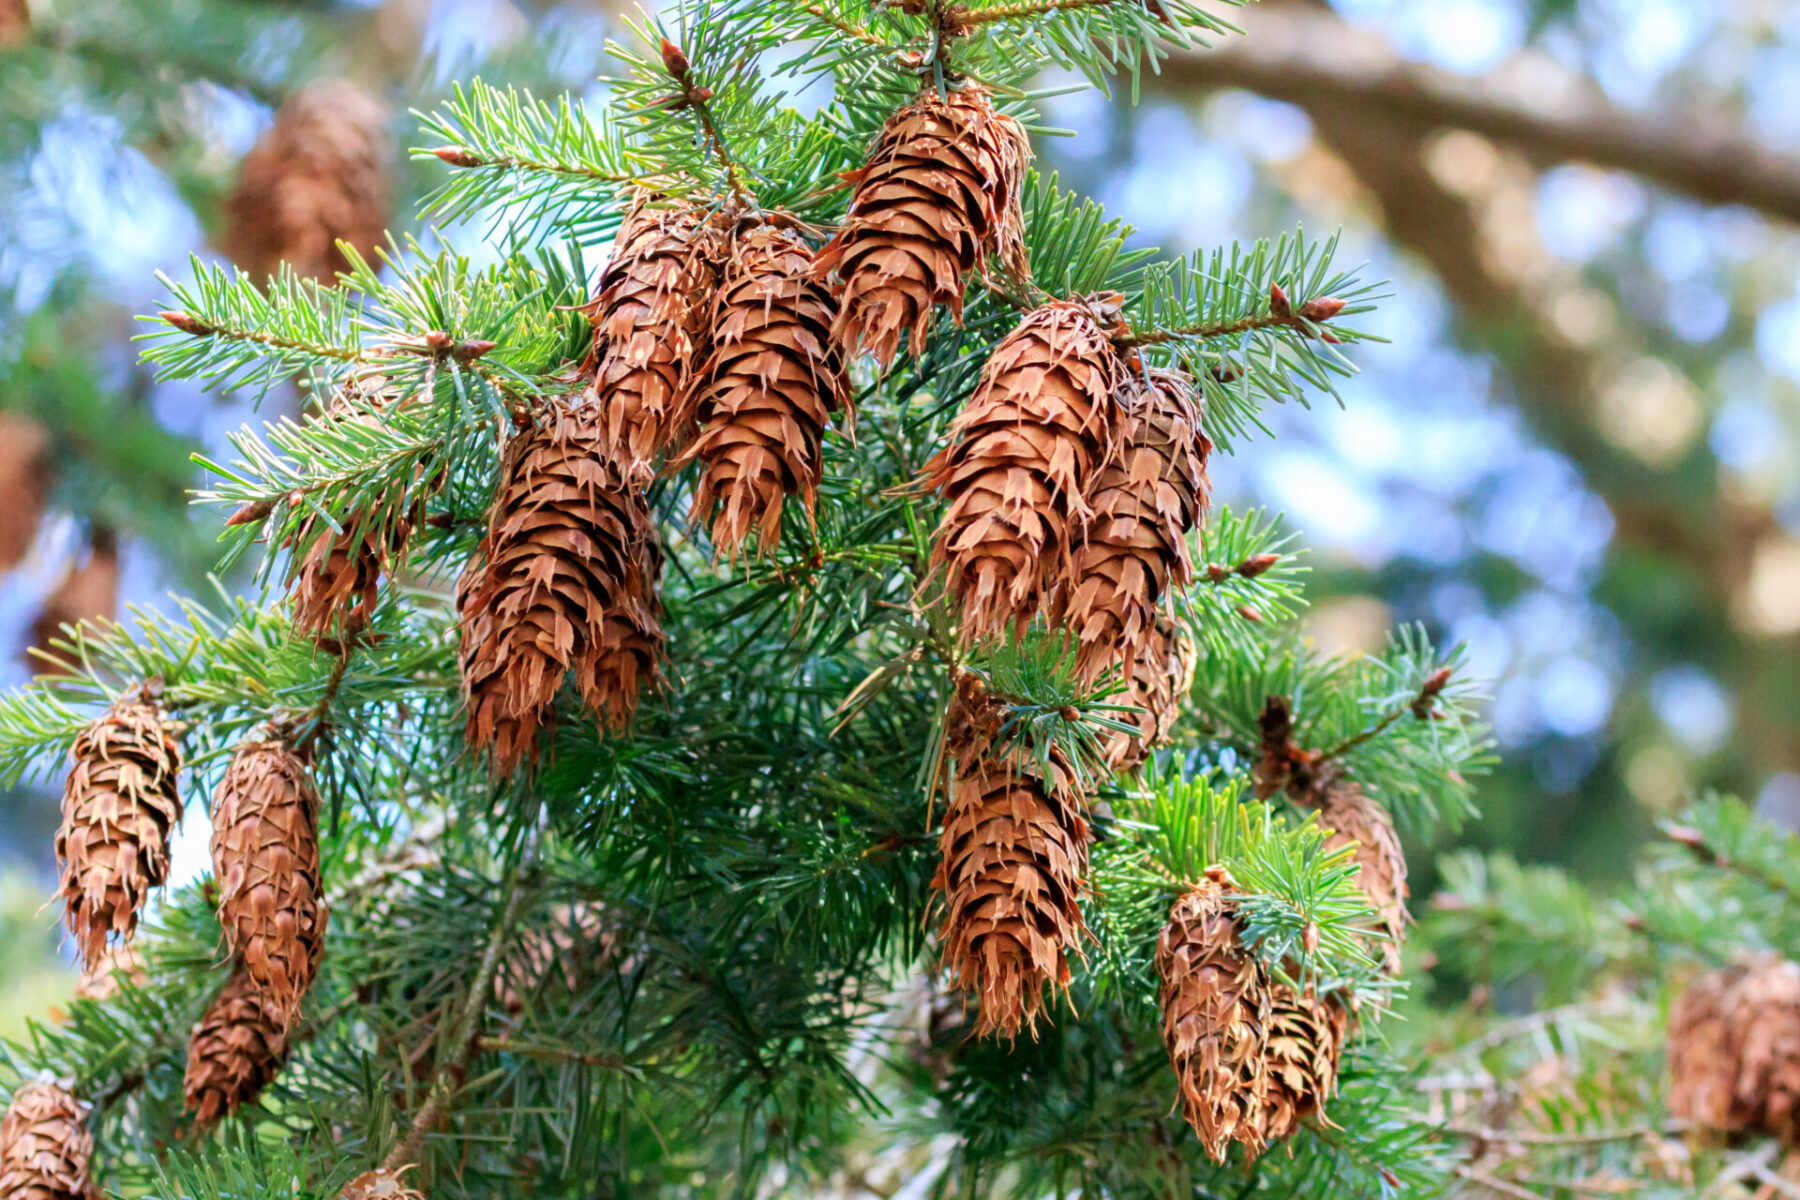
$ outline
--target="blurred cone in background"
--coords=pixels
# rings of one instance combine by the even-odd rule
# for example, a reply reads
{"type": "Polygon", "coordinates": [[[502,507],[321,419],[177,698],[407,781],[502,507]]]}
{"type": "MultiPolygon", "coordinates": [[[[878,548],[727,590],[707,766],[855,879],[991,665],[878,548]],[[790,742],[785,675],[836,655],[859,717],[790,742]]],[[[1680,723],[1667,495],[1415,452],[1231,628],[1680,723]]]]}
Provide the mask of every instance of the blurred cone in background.
{"type": "Polygon", "coordinates": [[[27,665],[40,672],[51,667],[47,659],[60,663],[66,657],[53,650],[51,642],[62,636],[62,626],[111,618],[116,614],[119,573],[117,536],[108,528],[97,527],[90,531],[88,559],[82,563],[72,563],[58,586],[46,599],[39,615],[31,627],[27,665]]]}
{"type": "Polygon", "coordinates": [[[392,215],[391,152],[386,113],[382,106],[345,80],[314,80],[288,98],[276,113],[274,124],[244,159],[237,185],[225,203],[226,223],[221,247],[246,272],[259,278],[273,273],[284,260],[300,275],[327,282],[350,265],[335,243],[341,239],[369,258],[380,241],[392,215]]]}
{"type": "MultiPolygon", "coordinates": [[[[30,548],[42,517],[50,481],[49,434],[39,423],[17,413],[0,411],[0,573],[17,565],[30,548]]],[[[0,45],[6,40],[8,0],[0,0],[0,45]]]]}
{"type": "Polygon", "coordinates": [[[0,0],[0,46],[4,46],[24,40],[28,34],[29,24],[29,10],[27,0],[0,0]]]}

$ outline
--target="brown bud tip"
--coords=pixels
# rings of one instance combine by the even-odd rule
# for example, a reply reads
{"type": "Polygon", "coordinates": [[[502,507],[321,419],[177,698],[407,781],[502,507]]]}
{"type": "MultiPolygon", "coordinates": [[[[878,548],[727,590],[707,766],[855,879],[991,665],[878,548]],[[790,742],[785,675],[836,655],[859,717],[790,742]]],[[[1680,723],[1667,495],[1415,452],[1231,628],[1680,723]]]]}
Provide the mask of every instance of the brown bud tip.
{"type": "Polygon", "coordinates": [[[305,494],[303,490],[296,489],[288,494],[287,501],[292,506],[297,507],[304,503],[305,498],[305,494]]]}
{"type": "Polygon", "coordinates": [[[1644,932],[1648,927],[1648,923],[1641,915],[1634,913],[1628,913],[1623,919],[1624,927],[1633,932],[1644,932]]]}
{"type": "Polygon", "coordinates": [[[1707,849],[1704,837],[1700,831],[1691,827],[1671,824],[1664,826],[1664,834],[1672,841],[1695,850],[1703,851],[1707,849]]]}
{"type": "Polygon", "coordinates": [[[233,527],[259,522],[268,516],[273,509],[274,501],[264,499],[246,502],[238,507],[226,520],[226,526],[233,527]]]}
{"type": "Polygon", "coordinates": [[[160,318],[173,327],[180,331],[196,337],[207,336],[214,331],[182,310],[170,310],[158,313],[160,318]]]}
{"type": "Polygon", "coordinates": [[[472,168],[482,165],[483,160],[472,152],[460,147],[446,146],[434,149],[433,154],[448,165],[461,168],[472,168]]]}
{"type": "Polygon", "coordinates": [[[1264,553],[1247,558],[1237,565],[1236,572],[1244,578],[1254,578],[1266,572],[1280,560],[1281,555],[1273,553],[1264,553]]]}
{"type": "Polygon", "coordinates": [[[1452,669],[1449,665],[1440,668],[1427,678],[1421,689],[1421,696],[1428,697],[1440,694],[1451,678],[1452,669]]]}
{"type": "Polygon", "coordinates": [[[1304,950],[1309,954],[1316,952],[1319,946],[1321,937],[1319,928],[1316,922],[1308,921],[1303,929],[1302,942],[1304,950]]]}
{"type": "Polygon", "coordinates": [[[1341,313],[1347,302],[1337,297],[1319,297],[1305,302],[1300,311],[1302,316],[1311,321],[1321,323],[1329,320],[1341,313]]]}
{"type": "Polygon", "coordinates": [[[1253,623],[1261,623],[1263,619],[1261,614],[1256,610],[1247,605],[1239,605],[1235,610],[1238,615],[1244,619],[1253,623]]]}
{"type": "Polygon", "coordinates": [[[1330,344],[1342,344],[1342,339],[1327,330],[1320,333],[1320,340],[1330,344]]]}
{"type": "Polygon", "coordinates": [[[462,342],[456,351],[456,356],[463,361],[473,361],[482,357],[495,348],[497,343],[491,340],[477,339],[470,339],[462,342]]]}
{"type": "Polygon", "coordinates": [[[1213,378],[1221,383],[1228,383],[1235,382],[1241,374],[1236,365],[1226,360],[1220,360],[1209,368],[1208,372],[1213,378]]]}
{"type": "Polygon", "coordinates": [[[1209,563],[1205,569],[1206,577],[1208,581],[1215,584],[1222,582],[1231,575],[1231,568],[1219,563],[1209,563]]]}
{"type": "Polygon", "coordinates": [[[713,89],[706,87],[699,87],[688,90],[686,98],[690,103],[698,105],[707,103],[714,95],[713,89]]]}
{"type": "Polygon", "coordinates": [[[1277,283],[1272,283],[1270,289],[1270,305],[1272,314],[1279,318],[1286,318],[1292,315],[1291,305],[1285,290],[1277,283]]]}
{"type": "Polygon", "coordinates": [[[663,63],[670,76],[677,79],[684,78],[690,69],[690,61],[681,48],[665,38],[661,40],[660,50],[663,63]]]}
{"type": "Polygon", "coordinates": [[[443,530],[453,528],[456,522],[455,515],[447,511],[442,511],[429,514],[425,519],[425,524],[432,528],[443,530]]]}
{"type": "Polygon", "coordinates": [[[456,344],[455,340],[445,331],[434,329],[426,333],[423,338],[424,343],[432,350],[442,352],[451,350],[456,344]]]}

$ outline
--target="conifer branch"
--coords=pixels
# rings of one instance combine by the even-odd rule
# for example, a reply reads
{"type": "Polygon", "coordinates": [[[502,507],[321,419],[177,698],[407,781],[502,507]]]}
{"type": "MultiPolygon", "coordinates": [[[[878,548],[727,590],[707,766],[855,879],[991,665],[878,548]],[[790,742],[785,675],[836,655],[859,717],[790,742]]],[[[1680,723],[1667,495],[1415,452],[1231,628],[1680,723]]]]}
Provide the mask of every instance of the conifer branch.
{"type": "Polygon", "coordinates": [[[1071,10],[1105,7],[1121,3],[1137,4],[1140,0],[1015,0],[1015,2],[989,6],[972,7],[966,4],[953,5],[949,10],[948,22],[957,26],[974,27],[994,22],[1016,20],[1071,10]]]}

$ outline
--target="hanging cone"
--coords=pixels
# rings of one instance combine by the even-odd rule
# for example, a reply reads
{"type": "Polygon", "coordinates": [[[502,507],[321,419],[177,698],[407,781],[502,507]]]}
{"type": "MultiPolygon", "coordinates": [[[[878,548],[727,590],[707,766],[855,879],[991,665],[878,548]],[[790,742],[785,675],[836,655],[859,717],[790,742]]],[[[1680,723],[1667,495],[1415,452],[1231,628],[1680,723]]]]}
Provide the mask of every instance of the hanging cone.
{"type": "Polygon", "coordinates": [[[1229,1142],[1240,1143],[1252,1159],[1262,1150],[1265,1095],[1270,1081],[1263,1062],[1270,1010],[1269,986],[1262,968],[1240,943],[1233,898],[1237,887],[1223,866],[1208,869],[1206,878],[1176,901],[1157,942],[1156,963],[1161,983],[1162,1033],[1177,1081],[1183,1113],[1212,1161],[1223,1162],[1229,1142]]]}
{"type": "Polygon", "coordinates": [[[1017,276],[1026,274],[1019,192],[1030,156],[1029,141],[1017,120],[995,111],[986,89],[970,83],[941,95],[932,87],[890,117],[865,166],[844,176],[855,188],[844,225],[818,255],[813,276],[821,280],[835,270],[844,281],[843,305],[833,325],[833,335],[848,357],[867,348],[884,367],[892,363],[904,332],[914,355],[921,353],[937,306],[947,306],[960,324],[965,280],[970,271],[985,268],[989,254],[997,254],[1017,276]]]}
{"type": "Polygon", "coordinates": [[[74,670],[78,667],[73,654],[56,650],[52,643],[67,636],[63,628],[109,620],[116,614],[119,574],[118,540],[111,530],[101,527],[90,530],[88,559],[78,565],[72,564],[57,587],[44,602],[42,610],[32,625],[29,644],[35,653],[28,654],[27,661],[37,672],[74,670]]]}
{"type": "Polygon", "coordinates": [[[953,770],[940,845],[942,860],[932,885],[944,895],[945,915],[939,934],[944,969],[954,987],[979,999],[975,1037],[997,1034],[1011,1040],[1023,1029],[1033,1034],[1046,1005],[1046,987],[1065,990],[1070,979],[1069,955],[1079,954],[1087,929],[1077,901],[1086,888],[1089,831],[1073,781],[1061,762],[1052,761],[1050,780],[1039,779],[1027,752],[1014,745],[1001,750],[994,743],[1003,713],[976,676],[964,675],[947,717],[946,752],[953,770]]]}
{"type": "Polygon", "coordinates": [[[1137,726],[1136,736],[1113,732],[1104,744],[1105,759],[1110,769],[1123,774],[1141,766],[1155,747],[1167,743],[1193,685],[1198,656],[1193,637],[1164,612],[1156,615],[1145,648],[1133,661],[1123,693],[1110,697],[1108,701],[1133,705],[1140,711],[1113,714],[1118,720],[1137,726]]]}
{"type": "Polygon", "coordinates": [[[1689,1125],[1697,1133],[1732,1133],[1743,1129],[1742,1116],[1732,1105],[1737,1073],[1733,1020],[1725,1003],[1747,972],[1743,966],[1718,969],[1695,980],[1672,1005],[1667,1024],[1667,1052],[1670,1081],[1667,1097],[1668,1115],[1689,1125]]]}
{"type": "MultiPolygon", "coordinates": [[[[35,420],[14,412],[0,410],[0,572],[8,571],[22,560],[35,539],[51,484],[50,438],[47,430],[35,420]]],[[[0,45],[5,41],[4,8],[0,4],[0,45]]]]}
{"type": "Polygon", "coordinates": [[[77,1100],[66,1085],[41,1080],[19,1086],[0,1126],[0,1196],[8,1200],[100,1200],[101,1194],[90,1174],[95,1140],[87,1125],[89,1106],[77,1100]]]}
{"type": "Polygon", "coordinates": [[[225,202],[226,229],[221,248],[243,271],[260,278],[274,273],[284,260],[301,276],[328,282],[350,265],[335,243],[345,241],[366,259],[372,257],[392,216],[391,150],[386,113],[380,105],[347,81],[321,78],[293,93],[276,112],[273,124],[242,162],[238,183],[225,202]]]}
{"type": "Polygon", "coordinates": [[[178,788],[181,753],[157,706],[141,693],[121,700],[77,737],[70,752],[72,767],[65,784],[56,850],[61,868],[59,888],[64,904],[64,919],[85,969],[92,970],[104,957],[109,937],[129,941],[150,891],[165,882],[169,868],[169,840],[183,813],[178,788]]]}
{"type": "Polygon", "coordinates": [[[261,988],[240,964],[190,1035],[184,1085],[185,1105],[201,1130],[209,1129],[224,1117],[234,1114],[242,1105],[255,1099],[280,1070],[287,1047],[286,1028],[272,1019],[261,988]]]}
{"type": "Polygon", "coordinates": [[[1406,898],[1410,895],[1405,856],[1390,815],[1353,780],[1339,777],[1325,788],[1318,803],[1319,825],[1329,831],[1325,844],[1327,851],[1354,845],[1354,860],[1359,867],[1358,883],[1381,918],[1381,926],[1390,938],[1379,945],[1389,972],[1396,975],[1401,971],[1401,948],[1408,921],[1406,898]]]}
{"type": "Polygon", "coordinates": [[[1156,625],[1176,590],[1190,584],[1194,573],[1187,539],[1202,517],[1210,495],[1205,463],[1212,447],[1202,430],[1191,380],[1175,371],[1152,370],[1144,377],[1133,371],[1124,375],[1117,408],[1119,457],[1099,472],[1093,495],[1094,516],[1077,551],[1062,620],[1078,637],[1077,667],[1089,679],[1117,666],[1130,679],[1138,661],[1158,640],[1156,625]]]}
{"type": "Polygon", "coordinates": [[[304,760],[287,740],[276,737],[239,743],[214,798],[211,854],[220,894],[219,913],[227,947],[241,958],[240,972],[251,982],[271,1024],[284,1030],[291,1025],[316,974],[323,951],[328,915],[323,896],[317,823],[320,800],[304,760]]]}
{"type": "Polygon", "coordinates": [[[1800,965],[1770,958],[1749,967],[1725,996],[1724,1008],[1731,1031],[1736,1070],[1729,1127],[1760,1130],[1774,1136],[1790,1147],[1800,1144],[1800,965]]]}
{"type": "Polygon", "coordinates": [[[691,203],[663,200],[641,189],[635,194],[595,300],[584,310],[595,328],[592,352],[583,373],[591,376],[602,419],[601,445],[608,460],[619,465],[628,483],[640,487],[654,479],[654,460],[678,439],[677,419],[694,367],[706,348],[709,307],[717,285],[715,235],[705,226],[706,212],[691,203]]]}
{"type": "Polygon", "coordinates": [[[951,426],[950,444],[925,465],[926,483],[945,497],[949,505],[934,537],[933,563],[947,566],[950,587],[961,608],[961,636],[965,643],[1027,625],[1033,617],[1054,607],[1057,585],[1072,573],[1075,550],[1093,510],[1087,497],[1112,445],[1111,407],[1125,369],[1108,338],[1108,329],[1118,323],[1120,296],[1108,294],[1084,300],[1055,300],[1029,314],[995,349],[984,366],[979,385],[951,426]]]}
{"type": "Polygon", "coordinates": [[[407,1166],[398,1169],[380,1168],[363,1173],[346,1185],[340,1193],[340,1200],[426,1200],[423,1193],[407,1185],[403,1178],[403,1173],[414,1168],[407,1166]]]}
{"type": "Polygon", "coordinates": [[[1339,1062],[1348,1032],[1349,1014],[1336,996],[1319,997],[1298,993],[1283,983],[1274,985],[1271,994],[1264,1065],[1268,1078],[1265,1123],[1266,1142],[1271,1145],[1291,1135],[1303,1119],[1314,1117],[1324,1120],[1324,1103],[1336,1093],[1339,1062]]]}
{"type": "Polygon", "coordinates": [[[491,754],[496,771],[507,774],[536,752],[537,731],[553,720],[554,698],[571,669],[584,702],[607,730],[628,728],[643,688],[657,683],[663,643],[657,587],[661,556],[648,503],[603,458],[600,414],[590,399],[572,406],[552,404],[540,415],[541,424],[514,436],[505,453],[501,488],[491,513],[489,531],[458,585],[462,627],[461,668],[467,712],[466,738],[471,749],[491,754]]]}
{"type": "Polygon", "coordinates": [[[777,542],[784,496],[798,494],[810,516],[822,470],[822,438],[834,413],[849,418],[851,398],[842,360],[829,334],[837,303],[832,292],[808,280],[813,254],[799,233],[782,225],[763,222],[735,235],[724,265],[722,286],[711,312],[711,348],[678,423],[699,431],[675,465],[698,460],[704,465],[692,508],[697,521],[710,517],[714,550],[732,557],[752,533],[764,552],[777,542]]]}
{"type": "MultiPolygon", "coordinates": [[[[384,495],[370,509],[352,513],[340,522],[342,532],[333,532],[317,515],[306,517],[290,545],[306,548],[290,567],[288,597],[295,633],[328,647],[340,647],[368,628],[379,600],[380,581],[404,557],[417,513],[412,511],[388,512],[384,495]]],[[[397,398],[380,375],[349,382],[332,397],[323,420],[374,426],[381,420],[374,410],[396,402],[397,398]]]]}
{"type": "Polygon", "coordinates": [[[118,994],[124,984],[140,986],[146,981],[147,975],[143,960],[133,943],[126,942],[109,945],[93,965],[84,969],[75,989],[76,998],[98,1001],[105,1001],[118,994]]]}

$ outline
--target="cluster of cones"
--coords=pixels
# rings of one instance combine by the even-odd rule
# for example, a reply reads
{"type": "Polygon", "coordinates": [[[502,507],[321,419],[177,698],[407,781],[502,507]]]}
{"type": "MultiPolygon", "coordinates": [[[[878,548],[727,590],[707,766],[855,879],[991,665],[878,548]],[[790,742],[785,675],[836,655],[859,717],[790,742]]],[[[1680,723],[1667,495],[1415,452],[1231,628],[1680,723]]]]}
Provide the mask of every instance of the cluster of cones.
{"type": "Polygon", "coordinates": [[[1773,1136],[1790,1147],[1800,1146],[1800,965],[1770,955],[1710,972],[1694,981],[1672,1007],[1667,1024],[1669,1080],[1668,1112],[1699,1136],[1732,1137],[1757,1134],[1773,1136]]]}

